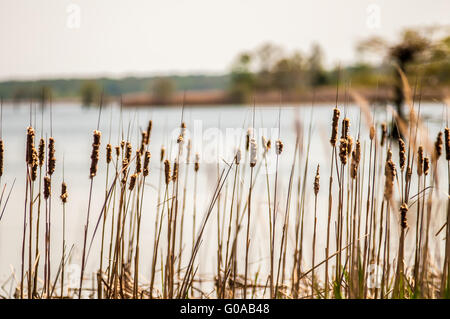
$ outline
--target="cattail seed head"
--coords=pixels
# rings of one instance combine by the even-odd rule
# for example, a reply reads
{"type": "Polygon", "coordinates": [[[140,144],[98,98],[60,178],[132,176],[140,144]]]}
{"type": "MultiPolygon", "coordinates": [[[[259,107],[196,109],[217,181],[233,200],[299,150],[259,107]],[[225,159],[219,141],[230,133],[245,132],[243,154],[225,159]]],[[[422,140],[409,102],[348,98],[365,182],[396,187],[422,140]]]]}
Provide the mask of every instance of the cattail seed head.
{"type": "Polygon", "coordinates": [[[277,140],[276,143],[276,154],[279,155],[281,154],[283,150],[283,146],[284,146],[281,140],[277,140]]]}
{"type": "Polygon", "coordinates": [[[199,167],[200,157],[198,153],[195,154],[194,170],[196,173],[199,169],[199,167]]]}
{"type": "Polygon", "coordinates": [[[389,201],[392,197],[393,191],[394,179],[396,175],[396,171],[394,162],[392,160],[388,160],[387,162],[386,160],[385,173],[385,181],[384,198],[389,201]]]}
{"type": "Polygon", "coordinates": [[[65,182],[62,182],[61,189],[61,193],[60,198],[63,203],[66,203],[67,202],[68,194],[67,190],[67,186],[65,182]]]}
{"type": "Polygon", "coordinates": [[[45,159],[45,141],[42,137],[39,142],[38,150],[39,166],[42,167],[44,163],[45,159]]]}
{"type": "Polygon", "coordinates": [[[31,172],[30,176],[32,181],[35,181],[37,178],[37,171],[39,163],[39,158],[36,150],[33,146],[32,151],[32,162],[30,166],[31,166],[31,172]]]}
{"type": "Polygon", "coordinates": [[[406,203],[403,203],[400,208],[401,218],[401,225],[402,229],[406,229],[408,227],[407,220],[408,206],[406,203]]]}
{"type": "Polygon", "coordinates": [[[120,147],[119,146],[115,146],[115,149],[116,157],[119,157],[120,155],[120,147]]]}
{"type": "Polygon", "coordinates": [[[136,182],[137,176],[138,176],[136,173],[132,175],[131,174],[129,186],[129,190],[132,191],[134,189],[136,182]]]}
{"type": "Polygon", "coordinates": [[[267,146],[266,144],[268,151],[271,147],[271,141],[270,138],[267,142],[267,146]]]}
{"type": "Polygon", "coordinates": [[[145,147],[147,144],[147,133],[146,131],[142,131],[141,134],[141,143],[140,152],[143,153],[145,149],[145,147]]]}
{"type": "Polygon", "coordinates": [[[136,173],[139,174],[142,172],[141,157],[141,155],[140,150],[137,150],[136,153],[136,173]]]}
{"type": "Polygon", "coordinates": [[[348,118],[344,118],[342,122],[342,134],[341,138],[348,138],[350,125],[350,119],[348,118]]]}
{"type": "Polygon", "coordinates": [[[449,161],[450,161],[450,130],[447,126],[444,131],[445,144],[446,154],[446,160],[449,161]]]}
{"type": "Polygon", "coordinates": [[[318,193],[320,188],[320,172],[319,174],[320,165],[317,166],[317,167],[314,183],[314,194],[317,196],[318,193]]]}
{"type": "Polygon", "coordinates": [[[108,143],[106,147],[106,161],[108,165],[112,160],[112,145],[108,143]]]}
{"type": "Polygon", "coordinates": [[[49,176],[45,176],[44,179],[44,198],[47,199],[50,197],[51,191],[51,178],[49,176]]]}
{"type": "Polygon", "coordinates": [[[132,146],[130,142],[126,142],[125,157],[126,158],[128,162],[130,162],[132,153],[132,146]]]}
{"type": "Polygon", "coordinates": [[[160,157],[160,161],[161,163],[164,159],[165,155],[165,147],[162,146],[161,148],[160,157]]]}
{"type": "Polygon", "coordinates": [[[48,151],[48,173],[50,176],[54,173],[56,164],[55,149],[55,141],[52,136],[49,138],[48,151]]]}
{"type": "Polygon", "coordinates": [[[330,141],[331,145],[334,147],[336,146],[338,130],[338,123],[340,115],[340,111],[338,108],[334,108],[333,111],[332,125],[332,129],[330,141]]]}
{"type": "Polygon", "coordinates": [[[250,141],[250,167],[254,167],[256,165],[257,159],[257,144],[255,139],[253,138],[251,138],[250,141]]]}
{"type": "Polygon", "coordinates": [[[423,171],[425,176],[428,175],[430,167],[430,165],[429,158],[427,157],[424,158],[423,167],[423,171]]]}
{"type": "Polygon", "coordinates": [[[179,165],[177,161],[175,161],[173,165],[173,171],[172,180],[175,181],[176,181],[178,177],[178,173],[179,165]]]}
{"type": "Polygon", "coordinates": [[[170,161],[166,159],[164,162],[165,181],[165,182],[167,186],[170,182],[171,178],[171,172],[170,161]]]}
{"type": "Polygon", "coordinates": [[[148,144],[150,143],[150,139],[152,128],[152,120],[149,120],[146,133],[146,137],[145,144],[149,145],[148,144]]]}
{"type": "Polygon", "coordinates": [[[35,134],[34,129],[30,126],[28,127],[27,128],[26,149],[26,160],[27,164],[31,165],[33,159],[32,158],[32,153],[34,145],[34,138],[35,134]]]}
{"type": "Polygon", "coordinates": [[[144,176],[148,176],[149,174],[149,165],[151,157],[151,155],[150,151],[146,151],[145,154],[144,159],[144,163],[143,174],[144,176]]]}
{"type": "Polygon", "coordinates": [[[91,160],[90,174],[90,178],[92,178],[96,176],[99,157],[99,153],[101,136],[101,132],[97,130],[94,130],[93,135],[93,139],[94,141],[92,145],[91,160]]]}
{"type": "Polygon", "coordinates": [[[352,154],[353,144],[353,138],[350,136],[348,136],[347,139],[347,156],[350,156],[352,154]]]}
{"type": "Polygon", "coordinates": [[[241,160],[242,154],[241,150],[239,147],[236,151],[235,159],[236,161],[236,165],[239,165],[241,160]]]}
{"type": "Polygon", "coordinates": [[[341,138],[340,141],[339,150],[339,154],[340,160],[343,165],[346,165],[347,163],[348,153],[347,155],[348,149],[348,140],[345,138],[341,138]]]}
{"type": "Polygon", "coordinates": [[[383,146],[384,146],[385,142],[386,142],[387,132],[387,126],[385,122],[384,121],[381,125],[381,136],[380,145],[383,146]]]}
{"type": "Polygon", "coordinates": [[[436,139],[434,146],[435,146],[435,150],[434,159],[437,161],[442,154],[443,146],[443,136],[442,132],[439,132],[436,139]]]}
{"type": "Polygon", "coordinates": [[[424,158],[423,147],[421,146],[419,146],[417,156],[417,172],[418,176],[421,176],[423,173],[423,168],[424,158]]]}
{"type": "Polygon", "coordinates": [[[370,140],[373,140],[375,136],[375,126],[373,125],[370,126],[369,136],[370,140]]]}
{"type": "Polygon", "coordinates": [[[406,148],[405,143],[401,138],[398,140],[399,144],[399,162],[401,171],[403,171],[405,167],[406,159],[406,148]]]}
{"type": "Polygon", "coordinates": [[[246,151],[249,151],[250,144],[250,140],[252,133],[252,128],[248,128],[246,136],[246,151]]]}

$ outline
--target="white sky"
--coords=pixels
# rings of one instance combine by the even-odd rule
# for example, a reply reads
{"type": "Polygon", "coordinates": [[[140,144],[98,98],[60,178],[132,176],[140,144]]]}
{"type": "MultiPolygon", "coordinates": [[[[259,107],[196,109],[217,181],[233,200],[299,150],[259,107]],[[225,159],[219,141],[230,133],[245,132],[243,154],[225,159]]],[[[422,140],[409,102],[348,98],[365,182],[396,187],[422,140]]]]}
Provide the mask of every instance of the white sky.
{"type": "Polygon", "coordinates": [[[282,46],[289,51],[296,49],[307,51],[313,42],[317,42],[324,48],[328,65],[350,62],[355,58],[355,44],[359,40],[375,34],[392,38],[404,27],[413,26],[450,25],[450,0],[339,0],[316,0],[312,1],[274,0],[113,0],[0,0],[0,79],[14,79],[65,76],[89,76],[100,75],[117,76],[161,73],[226,72],[238,52],[254,48],[269,41],[282,46]],[[80,7],[80,28],[68,28],[76,11],[67,12],[73,3],[80,7]],[[379,28],[369,28],[377,12],[369,10],[372,3],[379,7],[379,28]]]}

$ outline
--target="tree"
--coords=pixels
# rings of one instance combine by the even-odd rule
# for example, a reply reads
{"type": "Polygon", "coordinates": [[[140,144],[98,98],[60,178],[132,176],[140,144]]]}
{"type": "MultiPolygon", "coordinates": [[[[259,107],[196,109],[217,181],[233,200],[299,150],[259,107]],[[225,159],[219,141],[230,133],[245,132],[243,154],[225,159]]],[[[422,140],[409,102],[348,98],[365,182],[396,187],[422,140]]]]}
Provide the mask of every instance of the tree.
{"type": "Polygon", "coordinates": [[[250,95],[253,93],[255,84],[255,77],[250,68],[252,60],[252,56],[248,53],[241,53],[233,64],[231,72],[231,76],[230,97],[233,102],[242,103],[248,101],[250,95]]]}
{"type": "Polygon", "coordinates": [[[82,101],[82,105],[85,106],[89,106],[94,103],[96,104],[99,103],[101,92],[101,91],[100,87],[96,81],[90,80],[86,80],[88,81],[83,81],[83,82],[80,89],[80,93],[82,101]]]}
{"type": "Polygon", "coordinates": [[[174,92],[175,92],[175,85],[173,81],[169,78],[167,77],[159,77],[161,78],[157,78],[153,81],[152,82],[151,89],[154,100],[155,99],[156,103],[164,105],[170,103],[171,100],[174,92]]]}

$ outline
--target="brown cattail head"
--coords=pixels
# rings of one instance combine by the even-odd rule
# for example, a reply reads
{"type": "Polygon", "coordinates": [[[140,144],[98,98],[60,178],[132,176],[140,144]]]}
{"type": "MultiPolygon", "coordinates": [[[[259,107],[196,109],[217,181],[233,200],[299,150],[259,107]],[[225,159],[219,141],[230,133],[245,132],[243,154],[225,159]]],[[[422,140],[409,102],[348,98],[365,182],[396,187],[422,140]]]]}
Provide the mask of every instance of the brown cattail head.
{"type": "Polygon", "coordinates": [[[34,129],[30,126],[28,127],[27,128],[27,133],[26,152],[26,160],[27,164],[31,165],[33,159],[32,158],[32,153],[34,145],[34,138],[35,134],[34,129]]]}
{"type": "Polygon", "coordinates": [[[406,148],[405,143],[400,137],[398,141],[399,143],[399,162],[401,171],[403,171],[405,167],[406,159],[406,148]]]}
{"type": "Polygon", "coordinates": [[[129,188],[130,191],[134,189],[136,182],[137,176],[139,176],[135,173],[136,174],[131,175],[130,179],[129,188]]]}
{"type": "Polygon", "coordinates": [[[106,147],[106,161],[108,165],[112,160],[112,145],[108,143],[106,147]]]}
{"type": "Polygon", "coordinates": [[[353,144],[353,138],[349,135],[347,138],[347,156],[350,156],[352,154],[353,144]]]}
{"type": "Polygon", "coordinates": [[[90,179],[96,176],[99,157],[99,150],[100,146],[101,132],[96,130],[94,130],[93,135],[93,140],[91,156],[90,179]]]}
{"type": "Polygon", "coordinates": [[[436,139],[434,146],[435,146],[435,150],[434,159],[437,161],[442,154],[443,146],[443,136],[442,132],[439,132],[436,139]]]}
{"type": "Polygon", "coordinates": [[[115,149],[116,157],[119,157],[120,155],[120,147],[119,146],[115,146],[115,149]]]}
{"type": "Polygon", "coordinates": [[[53,137],[50,137],[49,139],[48,150],[48,173],[50,176],[54,173],[56,164],[55,149],[55,141],[53,137]]]}
{"type": "Polygon", "coordinates": [[[141,145],[140,150],[141,154],[144,153],[145,147],[147,144],[147,133],[146,131],[142,131],[141,134],[141,145]]]}
{"type": "Polygon", "coordinates": [[[173,165],[173,171],[172,180],[175,181],[177,180],[178,176],[178,171],[179,165],[177,161],[175,161],[173,165]]]}
{"type": "Polygon", "coordinates": [[[281,140],[277,140],[276,143],[276,154],[279,155],[281,154],[283,150],[283,146],[284,146],[281,140]]]}
{"type": "Polygon", "coordinates": [[[418,147],[417,160],[417,172],[418,176],[421,176],[423,173],[423,168],[424,158],[423,147],[421,146],[418,147]]]}
{"type": "Polygon", "coordinates": [[[348,118],[344,118],[342,122],[342,134],[341,138],[347,138],[349,134],[350,123],[350,119],[348,118]]]}
{"type": "Polygon", "coordinates": [[[152,128],[152,120],[149,120],[146,133],[146,143],[144,143],[148,145],[150,143],[150,139],[152,128]]]}
{"type": "Polygon", "coordinates": [[[136,173],[139,174],[142,172],[141,155],[140,150],[136,150],[136,173]]]}
{"type": "Polygon", "coordinates": [[[347,151],[348,153],[348,141],[346,138],[342,138],[340,139],[339,152],[339,156],[342,164],[345,165],[347,164],[347,160],[348,156],[347,151]]]}
{"type": "Polygon", "coordinates": [[[375,126],[373,125],[371,125],[370,128],[369,136],[370,140],[374,140],[373,139],[375,136],[375,126]]]}
{"type": "Polygon", "coordinates": [[[128,162],[130,162],[132,153],[132,146],[130,142],[126,142],[125,157],[126,158],[128,162]]]}
{"type": "Polygon", "coordinates": [[[255,139],[253,138],[251,138],[250,141],[250,167],[254,167],[256,165],[257,159],[257,144],[255,139]]]}
{"type": "Polygon", "coordinates": [[[402,229],[406,229],[408,226],[407,221],[407,217],[408,209],[409,209],[407,204],[405,203],[403,203],[400,208],[401,218],[401,225],[402,229]]]}
{"type": "Polygon", "coordinates": [[[446,156],[446,160],[449,161],[450,161],[450,130],[447,126],[444,131],[445,142],[446,156]]]}
{"type": "Polygon", "coordinates": [[[396,170],[394,162],[391,160],[386,161],[385,170],[385,181],[384,198],[389,201],[392,197],[393,191],[394,179],[396,175],[396,170]]]}
{"type": "Polygon", "coordinates": [[[60,198],[63,203],[66,203],[67,202],[68,194],[67,190],[67,186],[65,182],[62,182],[61,189],[61,193],[60,198]]]}
{"type": "Polygon", "coordinates": [[[330,141],[331,145],[334,147],[336,146],[338,130],[338,123],[340,115],[340,111],[338,108],[334,108],[333,111],[332,125],[332,129],[330,141]]]}
{"type": "Polygon", "coordinates": [[[359,140],[357,140],[356,143],[354,156],[355,158],[355,162],[356,160],[357,164],[359,164],[361,159],[361,144],[359,140]]]}
{"type": "Polygon", "coordinates": [[[388,161],[392,159],[392,152],[390,148],[388,148],[386,156],[386,161],[388,161]]]}
{"type": "Polygon", "coordinates": [[[127,179],[128,169],[127,170],[129,163],[128,161],[125,157],[122,161],[122,184],[125,184],[127,179]]]}
{"type": "Polygon", "coordinates": [[[320,188],[320,172],[319,174],[320,165],[317,166],[317,167],[314,183],[314,194],[317,196],[318,193],[320,188]]]}
{"type": "Polygon", "coordinates": [[[160,157],[160,161],[161,163],[164,159],[165,155],[165,147],[163,146],[161,148],[160,157]]]}
{"type": "Polygon", "coordinates": [[[168,185],[170,183],[171,179],[171,172],[170,161],[166,159],[164,162],[165,181],[166,185],[168,185]]]}
{"type": "Polygon", "coordinates": [[[249,151],[250,143],[250,139],[252,131],[252,129],[250,128],[248,128],[246,136],[246,151],[249,151]]]}
{"type": "Polygon", "coordinates": [[[51,178],[49,176],[45,176],[44,179],[44,198],[47,199],[50,197],[51,191],[51,178]]]}
{"type": "Polygon", "coordinates": [[[381,125],[381,134],[380,145],[383,146],[384,146],[385,142],[386,142],[387,134],[387,126],[385,122],[384,121],[381,125]]]}
{"type": "Polygon", "coordinates": [[[236,151],[235,157],[236,163],[236,165],[239,165],[242,157],[242,153],[240,148],[239,147],[236,151]]]}
{"type": "Polygon", "coordinates": [[[195,154],[194,170],[196,173],[199,169],[199,167],[200,157],[198,153],[195,154]]]}
{"type": "Polygon", "coordinates": [[[45,159],[45,141],[42,137],[39,142],[38,153],[39,162],[39,166],[42,167],[44,163],[45,159]]]}
{"type": "Polygon", "coordinates": [[[0,139],[0,178],[3,174],[4,158],[4,144],[3,140],[0,139]]]}
{"type": "Polygon", "coordinates": [[[146,151],[145,154],[144,159],[144,163],[143,174],[144,176],[148,176],[149,174],[149,166],[151,155],[150,151],[146,151]]]}
{"type": "Polygon", "coordinates": [[[423,171],[425,176],[428,175],[430,167],[430,165],[429,158],[427,157],[424,158],[423,167],[423,171]]]}
{"type": "Polygon", "coordinates": [[[120,142],[120,146],[123,151],[125,145],[125,141],[123,140],[120,142]]]}
{"type": "Polygon", "coordinates": [[[271,141],[270,138],[267,142],[267,146],[266,144],[268,151],[271,147],[271,141]]]}
{"type": "Polygon", "coordinates": [[[32,181],[35,181],[37,177],[37,171],[39,163],[39,159],[38,154],[34,146],[32,149],[32,162],[30,166],[31,166],[31,172],[30,176],[32,181]]]}

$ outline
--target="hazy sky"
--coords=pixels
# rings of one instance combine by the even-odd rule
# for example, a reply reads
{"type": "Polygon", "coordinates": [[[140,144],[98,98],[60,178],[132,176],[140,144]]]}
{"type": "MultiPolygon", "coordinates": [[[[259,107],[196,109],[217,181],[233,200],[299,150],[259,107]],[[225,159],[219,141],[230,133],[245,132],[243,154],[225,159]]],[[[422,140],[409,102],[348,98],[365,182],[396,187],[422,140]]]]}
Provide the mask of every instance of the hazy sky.
{"type": "Polygon", "coordinates": [[[354,46],[357,41],[375,34],[394,39],[398,31],[408,26],[450,25],[450,0],[339,0],[296,1],[292,0],[125,0],[120,1],[102,0],[0,0],[0,79],[96,75],[122,76],[132,74],[211,72],[225,72],[238,52],[256,47],[268,41],[281,45],[288,51],[296,49],[307,51],[313,42],[317,42],[324,48],[328,65],[351,61],[355,56],[354,46]]]}

